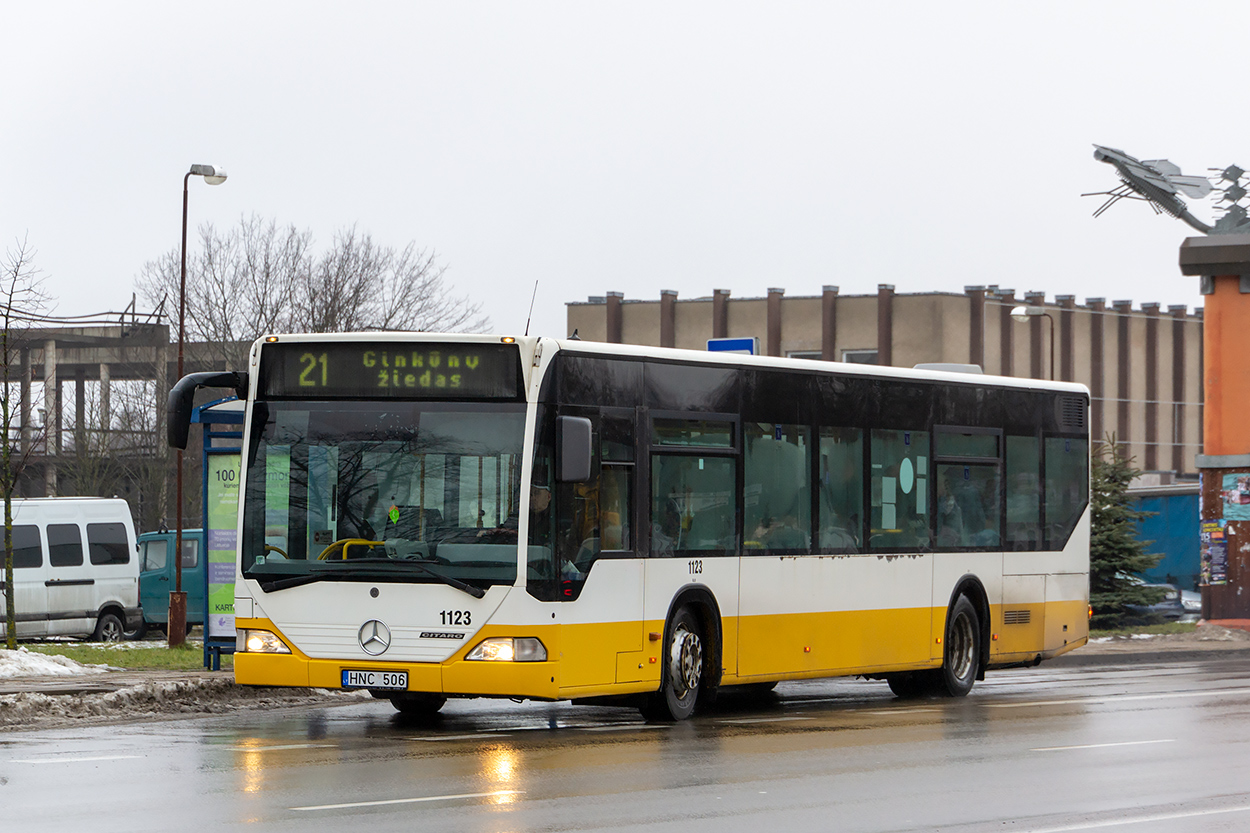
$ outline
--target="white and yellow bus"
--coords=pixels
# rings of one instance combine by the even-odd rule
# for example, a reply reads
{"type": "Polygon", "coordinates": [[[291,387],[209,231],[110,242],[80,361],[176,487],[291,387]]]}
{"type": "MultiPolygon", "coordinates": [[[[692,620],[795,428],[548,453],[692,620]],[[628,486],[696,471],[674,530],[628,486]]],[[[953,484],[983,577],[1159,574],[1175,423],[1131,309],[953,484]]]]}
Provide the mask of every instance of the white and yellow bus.
{"type": "Polygon", "coordinates": [[[912,370],[524,337],[372,333],[268,336],[252,346],[248,372],[188,375],[170,394],[170,443],[185,445],[190,400],[197,386],[232,386],[247,400],[236,584],[236,679],[243,684],[367,689],[407,713],[433,713],[451,696],[632,701],[651,719],[683,720],[727,686],[771,687],[781,680],[846,675],[885,679],[896,694],[964,696],[987,669],[1034,664],[1084,644],[1088,638],[1089,490],[1088,391],[1079,385],[931,370],[912,370]]]}

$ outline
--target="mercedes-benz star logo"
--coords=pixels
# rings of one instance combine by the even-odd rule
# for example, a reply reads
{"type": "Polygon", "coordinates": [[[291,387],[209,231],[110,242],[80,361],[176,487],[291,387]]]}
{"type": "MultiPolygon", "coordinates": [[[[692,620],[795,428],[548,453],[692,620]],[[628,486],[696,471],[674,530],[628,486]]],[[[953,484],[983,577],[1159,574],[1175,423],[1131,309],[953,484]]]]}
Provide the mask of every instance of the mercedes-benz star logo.
{"type": "Polygon", "coordinates": [[[365,622],[358,631],[358,640],[363,650],[367,653],[375,656],[384,653],[390,645],[391,635],[388,627],[382,622],[374,618],[365,622]]]}

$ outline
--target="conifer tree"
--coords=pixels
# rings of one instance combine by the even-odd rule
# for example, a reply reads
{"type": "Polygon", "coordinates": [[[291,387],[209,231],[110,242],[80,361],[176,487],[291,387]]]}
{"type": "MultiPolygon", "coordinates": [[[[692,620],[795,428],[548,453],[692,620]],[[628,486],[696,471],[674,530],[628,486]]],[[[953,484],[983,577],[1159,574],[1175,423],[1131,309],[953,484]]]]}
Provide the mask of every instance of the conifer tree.
{"type": "Polygon", "coordinates": [[[1149,605],[1159,602],[1161,590],[1143,586],[1137,574],[1157,566],[1162,554],[1148,554],[1145,547],[1154,542],[1139,540],[1137,523],[1152,513],[1134,510],[1126,490],[1138,472],[1113,434],[1095,446],[1092,458],[1091,489],[1090,600],[1093,611],[1092,626],[1101,628],[1114,627],[1123,623],[1131,614],[1124,605],[1149,605]]]}

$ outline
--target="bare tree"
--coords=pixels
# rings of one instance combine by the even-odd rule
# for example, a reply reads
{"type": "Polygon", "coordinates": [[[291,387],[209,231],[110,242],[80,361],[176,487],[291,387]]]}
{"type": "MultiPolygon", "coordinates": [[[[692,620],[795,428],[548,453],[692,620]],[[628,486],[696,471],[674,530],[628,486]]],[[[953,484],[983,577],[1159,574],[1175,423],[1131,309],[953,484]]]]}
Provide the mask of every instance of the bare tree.
{"type": "MultiPolygon", "coordinates": [[[[199,228],[200,251],[188,254],[186,294],[188,340],[207,344],[221,366],[238,364],[240,347],[266,332],[335,332],[365,330],[482,331],[491,326],[479,302],[455,294],[436,255],[411,243],[400,249],[379,244],[353,227],[336,233],[328,250],[316,254],[311,233],[254,216],[240,219],[238,226],[222,234],[209,224],[199,228]]],[[[153,304],[179,297],[180,255],[176,248],[144,266],[135,283],[139,295],[153,304]]]]}
{"type": "Polygon", "coordinates": [[[0,398],[0,418],[4,431],[4,441],[0,449],[0,491],[3,495],[4,511],[4,578],[6,645],[9,650],[16,649],[16,613],[13,570],[14,556],[12,537],[12,499],[18,479],[34,446],[34,442],[23,442],[14,450],[14,368],[22,343],[22,332],[30,320],[45,311],[51,297],[43,289],[39,270],[33,266],[34,251],[24,237],[6,252],[0,275],[0,398]]]}

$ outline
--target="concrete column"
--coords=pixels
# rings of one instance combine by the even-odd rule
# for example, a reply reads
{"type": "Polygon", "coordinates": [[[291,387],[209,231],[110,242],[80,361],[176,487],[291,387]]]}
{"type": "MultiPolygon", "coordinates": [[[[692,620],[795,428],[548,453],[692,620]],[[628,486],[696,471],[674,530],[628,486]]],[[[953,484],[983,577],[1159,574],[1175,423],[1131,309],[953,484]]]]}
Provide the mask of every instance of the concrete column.
{"type": "Polygon", "coordinates": [[[836,343],[837,327],[837,298],[840,287],[827,285],[822,289],[822,338],[821,359],[827,361],[837,361],[836,343]]]}
{"type": "Polygon", "coordinates": [[[1116,365],[1117,389],[1117,418],[1116,423],[1117,443],[1126,443],[1129,436],[1131,397],[1131,358],[1130,327],[1132,300],[1115,300],[1112,304],[1117,313],[1117,361],[1116,365]]]}
{"type": "Polygon", "coordinates": [[[1226,559],[1222,576],[1210,570],[1211,563],[1204,561],[1202,578],[1203,618],[1213,620],[1250,618],[1250,543],[1250,524],[1234,519],[1241,503],[1227,493],[1240,491],[1241,479],[1250,474],[1250,423],[1245,419],[1250,407],[1250,362],[1245,361],[1245,336],[1250,327],[1250,283],[1244,276],[1250,275],[1250,235],[1240,234],[1189,238],[1180,247],[1181,273],[1199,277],[1205,294],[1203,309],[1195,311],[1202,315],[1203,425],[1202,452],[1195,461],[1201,473],[1200,518],[1205,522],[1221,521],[1226,542],[1226,559]]]}
{"type": "Polygon", "coordinates": [[[99,367],[100,389],[100,413],[99,428],[102,433],[102,442],[101,447],[105,449],[111,449],[111,383],[110,375],[111,369],[109,363],[101,363],[99,367]]]}
{"type": "Polygon", "coordinates": [[[1015,289],[1001,289],[996,292],[999,308],[1000,346],[1000,374],[1004,376],[1011,376],[1015,374],[1014,363],[1014,321],[1010,316],[1011,309],[1015,306],[1015,289]]]}
{"type": "Polygon", "coordinates": [[[1159,398],[1158,379],[1158,357],[1159,349],[1158,338],[1160,305],[1156,303],[1143,303],[1141,309],[1146,316],[1145,385],[1145,433],[1144,470],[1150,471],[1159,470],[1158,403],[1159,398]]]}
{"type": "Polygon", "coordinates": [[[622,343],[622,309],[623,293],[608,291],[606,295],[606,342],[611,343],[622,343]]]}
{"type": "Polygon", "coordinates": [[[1105,434],[1105,371],[1104,338],[1105,298],[1086,298],[1086,305],[1090,312],[1090,381],[1091,403],[1091,437],[1094,442],[1100,442],[1105,434]]]}
{"type": "Polygon", "coordinates": [[[969,299],[970,307],[969,362],[980,367],[984,368],[985,312],[985,288],[981,286],[966,286],[964,290],[969,299]]]}
{"type": "Polygon", "coordinates": [[[45,411],[43,425],[45,452],[45,495],[51,497],[57,495],[57,473],[55,460],[59,450],[59,431],[56,430],[59,423],[59,383],[57,377],[56,354],[56,340],[48,339],[44,344],[44,405],[45,411]]]}
{"type": "Polygon", "coordinates": [[[712,324],[713,338],[728,338],[728,308],[730,296],[730,290],[716,288],[713,292],[712,313],[713,317],[712,324]]]}
{"type": "MultiPolygon", "coordinates": [[[[1048,352],[1053,355],[1053,345],[1043,343],[1054,336],[1049,333],[1050,322],[1045,321],[1041,315],[1030,319],[1029,324],[1029,331],[1030,377],[1036,379],[1045,379],[1054,375],[1054,368],[1046,366],[1048,352]]],[[[1026,292],[1025,299],[1027,306],[1045,307],[1045,292],[1026,292]]]]}
{"type": "Polygon", "coordinates": [[[20,350],[20,380],[19,409],[20,451],[24,455],[29,455],[31,451],[31,363],[30,348],[25,347],[20,350]]]}
{"type": "Polygon", "coordinates": [[[1074,352],[1075,348],[1074,323],[1075,295],[1058,295],[1056,301],[1060,308],[1058,325],[1057,330],[1059,342],[1058,348],[1059,364],[1059,372],[1056,378],[1065,381],[1074,381],[1074,352]]]}
{"type": "Polygon", "coordinates": [[[767,299],[767,340],[766,355],[773,356],[781,356],[782,327],[781,314],[781,301],[785,289],[777,288],[769,288],[767,299]]]}
{"type": "Polygon", "coordinates": [[[886,284],[879,284],[877,300],[877,363],[881,366],[892,366],[892,359],[893,315],[892,304],[895,286],[886,284]]]}
{"type": "Polygon", "coordinates": [[[675,347],[675,305],[678,294],[676,290],[662,289],[660,303],[660,347],[675,347]]]}
{"type": "Polygon", "coordinates": [[[1186,357],[1184,325],[1186,321],[1187,305],[1170,305],[1167,310],[1172,319],[1171,335],[1172,345],[1172,371],[1171,386],[1173,435],[1171,439],[1171,469],[1179,473],[1184,470],[1184,448],[1185,434],[1184,430],[1186,410],[1184,384],[1185,380],[1184,371],[1186,357]]]}

